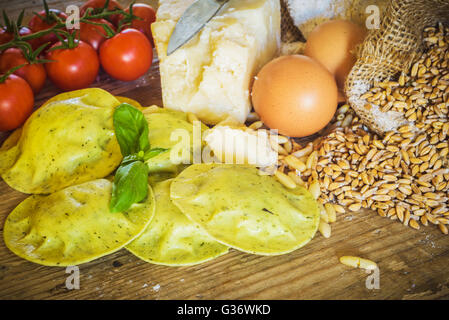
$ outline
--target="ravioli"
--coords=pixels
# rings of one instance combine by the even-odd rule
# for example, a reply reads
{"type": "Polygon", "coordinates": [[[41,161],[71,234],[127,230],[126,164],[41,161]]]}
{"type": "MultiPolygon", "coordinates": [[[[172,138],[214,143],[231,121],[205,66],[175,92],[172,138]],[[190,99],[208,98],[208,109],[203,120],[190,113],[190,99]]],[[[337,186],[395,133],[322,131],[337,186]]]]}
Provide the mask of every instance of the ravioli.
{"type": "MultiPolygon", "coordinates": [[[[201,152],[202,143],[198,146],[194,145],[193,141],[194,133],[194,127],[187,119],[187,114],[177,111],[161,108],[157,108],[150,113],[143,112],[148,123],[149,131],[149,139],[152,148],[161,148],[170,149],[166,152],[162,153],[146,162],[149,168],[149,173],[166,172],[171,172],[176,174],[185,168],[185,166],[192,163],[193,159],[194,149],[201,152]],[[179,163],[173,162],[171,156],[174,153],[179,163]],[[181,150],[186,148],[187,152],[182,153],[181,150]]],[[[201,133],[208,128],[203,124],[201,124],[201,133]]]]}
{"type": "Polygon", "coordinates": [[[291,190],[285,188],[272,176],[260,176],[256,167],[246,165],[212,164],[195,164],[184,170],[171,184],[171,198],[174,203],[188,218],[202,226],[205,231],[216,240],[226,245],[245,252],[262,255],[278,255],[288,253],[305,245],[312,239],[317,230],[320,218],[318,204],[307,190],[301,187],[291,190]]]}
{"type": "Polygon", "coordinates": [[[20,139],[22,132],[22,128],[18,128],[17,130],[13,131],[0,148],[0,174],[10,168],[12,164],[16,161],[18,154],[19,150],[16,145],[20,139]]]}
{"type": "Polygon", "coordinates": [[[142,233],[150,222],[155,212],[155,204],[154,195],[151,188],[149,188],[149,195],[143,203],[135,204],[127,211],[122,213],[111,213],[108,208],[111,197],[112,183],[104,178],[64,189],[48,196],[42,195],[32,195],[21,203],[8,217],[4,226],[4,239],[7,247],[18,256],[35,263],[50,266],[70,266],[88,262],[119,250],[142,233]]]}
{"type": "Polygon", "coordinates": [[[122,157],[118,143],[115,136],[112,117],[115,109],[120,103],[114,96],[101,89],[85,89],[58,95],[48,101],[44,105],[31,115],[23,127],[14,133],[11,139],[6,140],[4,148],[0,149],[0,175],[9,186],[24,193],[35,194],[47,194],[55,192],[69,186],[105,177],[115,170],[121,162],[122,157]]]}
{"type": "Polygon", "coordinates": [[[154,191],[156,202],[156,212],[154,217],[150,224],[142,234],[132,242],[126,246],[126,249],[141,259],[147,262],[171,266],[181,266],[198,264],[212,259],[227,253],[228,247],[219,243],[211,237],[198,225],[190,220],[174,205],[170,199],[170,189],[171,179],[158,183],[154,187],[154,191]]]}
{"type": "Polygon", "coordinates": [[[139,110],[141,111],[144,110],[144,109],[141,104],[137,101],[133,99],[127,97],[119,96],[115,96],[116,99],[121,103],[125,103],[129,104],[133,106],[139,110]]]}
{"type": "MultiPolygon", "coordinates": [[[[149,180],[149,184],[153,186],[157,184],[158,183],[171,179],[175,178],[178,174],[177,172],[166,172],[160,171],[162,172],[155,172],[149,175],[148,182],[149,180]]],[[[181,166],[179,170],[182,171],[181,166]]]]}

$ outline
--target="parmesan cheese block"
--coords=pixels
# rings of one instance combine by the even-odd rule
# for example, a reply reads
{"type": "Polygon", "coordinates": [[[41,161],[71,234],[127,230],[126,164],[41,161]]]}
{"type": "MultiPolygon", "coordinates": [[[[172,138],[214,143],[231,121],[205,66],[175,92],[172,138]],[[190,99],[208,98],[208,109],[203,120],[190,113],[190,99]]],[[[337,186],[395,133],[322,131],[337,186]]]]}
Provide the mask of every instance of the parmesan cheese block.
{"type": "Polygon", "coordinates": [[[251,109],[250,94],[250,88],[253,78],[261,68],[265,64],[277,55],[280,47],[280,0],[230,0],[216,16],[189,42],[169,56],[166,55],[169,40],[177,22],[185,10],[192,4],[195,0],[161,0],[157,15],[157,21],[151,25],[159,58],[163,101],[166,108],[195,113],[202,121],[208,124],[216,124],[230,116],[244,123],[251,109]]]}

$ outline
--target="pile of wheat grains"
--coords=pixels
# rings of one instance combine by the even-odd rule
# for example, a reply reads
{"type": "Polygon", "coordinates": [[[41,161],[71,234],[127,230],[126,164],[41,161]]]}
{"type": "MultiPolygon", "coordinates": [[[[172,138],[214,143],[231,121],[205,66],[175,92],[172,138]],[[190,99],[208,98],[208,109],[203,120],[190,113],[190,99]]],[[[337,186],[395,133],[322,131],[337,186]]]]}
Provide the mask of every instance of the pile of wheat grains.
{"type": "Polygon", "coordinates": [[[449,214],[449,168],[448,163],[449,145],[448,141],[449,123],[448,119],[449,97],[449,29],[440,25],[424,29],[426,50],[414,63],[407,74],[400,75],[396,81],[388,81],[377,83],[363,97],[369,102],[368,107],[372,104],[378,105],[383,112],[396,111],[405,114],[408,123],[382,137],[368,130],[348,105],[340,107],[330,127],[329,133],[304,147],[291,140],[284,141],[284,147],[280,146],[279,169],[276,175],[281,182],[291,187],[297,184],[306,186],[318,200],[321,206],[322,218],[319,231],[327,238],[331,233],[330,223],[336,220],[335,213],[344,213],[345,209],[356,212],[363,208],[372,209],[380,215],[400,222],[415,229],[432,224],[437,225],[444,234],[448,234],[449,214]]]}

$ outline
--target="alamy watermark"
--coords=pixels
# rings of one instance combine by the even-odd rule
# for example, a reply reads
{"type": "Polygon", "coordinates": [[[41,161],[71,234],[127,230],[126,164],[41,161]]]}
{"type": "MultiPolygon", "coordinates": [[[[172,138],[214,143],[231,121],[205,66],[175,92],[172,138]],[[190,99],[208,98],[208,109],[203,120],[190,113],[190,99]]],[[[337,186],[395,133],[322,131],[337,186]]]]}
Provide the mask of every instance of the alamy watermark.
{"type": "Polygon", "coordinates": [[[78,6],[74,5],[70,5],[66,7],[67,20],[66,18],[66,28],[69,30],[75,30],[73,29],[79,30],[80,28],[80,9],[78,6]]]}
{"type": "Polygon", "coordinates": [[[70,290],[79,290],[80,288],[80,270],[78,266],[69,266],[68,268],[67,266],[65,273],[70,275],[66,278],[65,284],[67,289],[70,290]]]}
{"type": "Polygon", "coordinates": [[[370,275],[366,278],[365,285],[368,290],[379,290],[380,288],[380,269],[377,267],[373,269],[368,269],[367,268],[366,273],[370,275]]]}
{"type": "Polygon", "coordinates": [[[170,161],[175,164],[194,164],[207,163],[242,164],[249,164],[265,169],[270,168],[269,173],[274,174],[272,169],[277,167],[278,159],[278,153],[275,147],[279,142],[278,130],[270,130],[246,131],[225,126],[219,126],[204,132],[202,130],[202,125],[200,121],[194,121],[192,125],[192,131],[184,129],[177,129],[173,131],[170,136],[170,142],[176,142],[174,146],[170,148],[170,161]]]}
{"type": "Polygon", "coordinates": [[[365,23],[367,29],[370,30],[376,29],[380,29],[380,8],[376,5],[370,5],[366,7],[365,12],[368,16],[365,23]]]}

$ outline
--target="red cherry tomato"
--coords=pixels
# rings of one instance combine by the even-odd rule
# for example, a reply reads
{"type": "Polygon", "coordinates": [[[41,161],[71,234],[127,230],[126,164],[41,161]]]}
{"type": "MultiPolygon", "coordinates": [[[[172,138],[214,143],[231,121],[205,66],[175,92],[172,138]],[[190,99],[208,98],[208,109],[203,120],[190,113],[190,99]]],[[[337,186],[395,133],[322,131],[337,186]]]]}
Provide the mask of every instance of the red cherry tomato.
{"type": "MultiPolygon", "coordinates": [[[[82,89],[87,87],[94,82],[98,74],[99,68],[99,61],[97,53],[90,45],[82,41],[78,41],[78,46],[72,49],[62,49],[50,50],[47,55],[47,59],[56,61],[45,64],[45,67],[49,78],[56,86],[62,90],[67,91],[82,89]]],[[[61,42],[57,42],[52,48],[62,45],[61,42]]]]}
{"type": "MultiPolygon", "coordinates": [[[[39,46],[43,44],[40,38],[35,39],[27,40],[28,43],[32,46],[33,50],[36,50],[39,46]]],[[[27,36],[32,34],[33,33],[30,28],[26,27],[21,27],[19,31],[19,35],[23,37],[23,36],[27,36]]]]}
{"type": "Polygon", "coordinates": [[[30,30],[28,27],[22,26],[19,31],[19,35],[22,36],[26,36],[32,34],[31,28],[30,30]]]}
{"type": "Polygon", "coordinates": [[[26,66],[22,67],[13,73],[27,81],[30,86],[35,94],[39,93],[43,87],[45,83],[46,77],[46,73],[45,69],[43,65],[38,63],[29,64],[29,63],[24,56],[21,50],[16,48],[9,48],[3,52],[0,58],[0,72],[5,73],[14,67],[26,64],[26,66]]]}
{"type": "MultiPolygon", "coordinates": [[[[20,27],[19,31],[19,35],[23,37],[23,36],[27,36],[32,34],[33,33],[30,28],[23,26],[21,27],[20,27]]],[[[32,46],[32,41],[34,40],[29,40],[31,41],[26,41],[29,42],[32,46]]]]}
{"type": "Polygon", "coordinates": [[[125,29],[103,43],[100,48],[100,61],[103,68],[109,75],[116,79],[123,81],[131,81],[137,79],[145,74],[149,69],[151,67],[153,55],[151,44],[145,35],[136,29],[125,29]]]}
{"type": "MultiPolygon", "coordinates": [[[[142,3],[137,3],[133,5],[133,15],[134,15],[142,19],[142,20],[137,19],[133,20],[130,27],[138,30],[145,34],[150,41],[154,48],[154,43],[151,29],[151,25],[156,19],[156,13],[154,9],[150,5],[142,3]]],[[[129,12],[129,7],[124,11],[129,12]]]]}
{"type": "MultiPolygon", "coordinates": [[[[4,27],[5,28],[0,28],[0,45],[10,42],[13,38],[14,37],[12,32],[8,32],[6,28],[4,27]]],[[[22,26],[19,30],[19,35],[22,36],[26,36],[32,34],[32,31],[27,27],[22,26]]],[[[32,42],[36,40],[30,40],[29,43],[33,46],[32,42]]]]}
{"type": "MultiPolygon", "coordinates": [[[[106,0],[88,0],[88,1],[84,3],[81,7],[80,12],[80,14],[82,17],[88,8],[99,9],[103,8],[105,5],[106,0]]],[[[123,8],[118,2],[114,0],[109,0],[108,10],[113,11],[119,9],[123,9],[123,8]]],[[[118,26],[119,21],[122,19],[122,15],[112,15],[107,19],[110,21],[116,26],[118,26]]]]}
{"type": "MultiPolygon", "coordinates": [[[[2,28],[0,28],[0,45],[2,45],[11,41],[14,37],[13,33],[8,31],[6,27],[2,28]]],[[[22,26],[19,30],[19,35],[22,36],[26,36],[32,34],[32,31],[27,27],[22,26]]],[[[30,40],[29,42],[33,47],[32,41],[34,40],[30,40]]]]}
{"type": "MultiPolygon", "coordinates": [[[[32,32],[35,33],[41,31],[46,30],[52,27],[56,24],[56,21],[52,21],[52,19],[47,18],[45,10],[43,10],[38,13],[39,17],[35,15],[31,18],[28,25],[32,32]]],[[[37,39],[30,40],[34,50],[39,47],[45,43],[50,43],[48,47],[55,43],[59,41],[54,33],[51,33],[37,39]]],[[[63,20],[67,19],[67,15],[59,10],[51,9],[49,11],[54,13],[63,20]]]]}
{"type": "Polygon", "coordinates": [[[25,80],[15,75],[11,75],[2,83],[0,83],[0,131],[6,131],[13,130],[19,127],[24,123],[31,113],[34,105],[34,98],[33,91],[25,80]]]}
{"type": "Polygon", "coordinates": [[[13,34],[7,31],[8,30],[4,27],[2,28],[0,28],[0,45],[10,42],[13,38],[13,34]]]}
{"type": "MultiPolygon", "coordinates": [[[[101,26],[95,25],[87,23],[81,22],[80,25],[80,40],[81,40],[91,45],[97,52],[101,44],[107,39],[105,29],[101,26]]],[[[93,19],[92,22],[105,24],[109,26],[113,30],[115,31],[115,27],[109,22],[103,19],[93,19]]]]}

